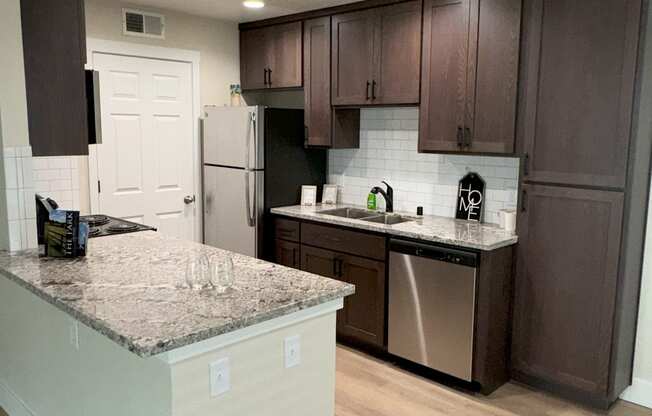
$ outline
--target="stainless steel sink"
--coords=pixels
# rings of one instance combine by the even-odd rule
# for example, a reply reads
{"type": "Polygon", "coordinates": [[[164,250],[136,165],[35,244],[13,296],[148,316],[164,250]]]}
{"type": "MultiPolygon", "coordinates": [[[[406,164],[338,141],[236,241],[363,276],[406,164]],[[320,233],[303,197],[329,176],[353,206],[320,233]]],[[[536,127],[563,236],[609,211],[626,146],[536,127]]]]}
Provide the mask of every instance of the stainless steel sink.
{"type": "Polygon", "coordinates": [[[345,218],[362,220],[362,221],[382,224],[391,225],[407,222],[415,220],[409,217],[405,217],[397,214],[387,214],[356,208],[350,208],[346,207],[344,208],[340,208],[318,212],[321,214],[345,218]]]}
{"type": "Polygon", "coordinates": [[[408,217],[404,217],[400,215],[390,214],[385,214],[381,215],[367,218],[362,218],[362,220],[368,222],[384,224],[389,225],[393,225],[411,221],[414,219],[408,217]]]}
{"type": "Polygon", "coordinates": [[[357,219],[361,219],[376,216],[379,214],[372,211],[362,209],[354,208],[338,208],[319,212],[319,214],[329,215],[334,216],[346,218],[357,219]]]}

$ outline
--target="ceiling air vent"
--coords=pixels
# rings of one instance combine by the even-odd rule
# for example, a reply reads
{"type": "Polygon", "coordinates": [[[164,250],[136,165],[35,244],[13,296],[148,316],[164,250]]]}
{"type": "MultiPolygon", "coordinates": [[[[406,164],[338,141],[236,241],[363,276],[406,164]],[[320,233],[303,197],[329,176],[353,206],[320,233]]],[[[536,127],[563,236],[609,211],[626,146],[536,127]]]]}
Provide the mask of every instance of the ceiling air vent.
{"type": "Polygon", "coordinates": [[[123,34],[125,35],[147,37],[164,39],[165,20],[164,16],[159,14],[128,9],[123,9],[123,34]]]}

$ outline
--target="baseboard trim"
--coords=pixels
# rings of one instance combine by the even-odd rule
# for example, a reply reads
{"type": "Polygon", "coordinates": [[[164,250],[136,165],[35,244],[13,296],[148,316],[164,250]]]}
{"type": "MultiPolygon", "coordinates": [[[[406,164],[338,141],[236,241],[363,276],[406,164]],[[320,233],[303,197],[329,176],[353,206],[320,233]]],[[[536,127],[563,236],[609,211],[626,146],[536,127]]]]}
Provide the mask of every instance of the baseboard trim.
{"type": "Polygon", "coordinates": [[[645,380],[640,378],[634,378],[631,386],[626,389],[620,397],[624,400],[629,402],[643,406],[652,409],[652,381],[645,380]]]}
{"type": "Polygon", "coordinates": [[[37,416],[12,389],[8,385],[4,379],[0,379],[0,407],[2,407],[9,416],[37,416]]]}

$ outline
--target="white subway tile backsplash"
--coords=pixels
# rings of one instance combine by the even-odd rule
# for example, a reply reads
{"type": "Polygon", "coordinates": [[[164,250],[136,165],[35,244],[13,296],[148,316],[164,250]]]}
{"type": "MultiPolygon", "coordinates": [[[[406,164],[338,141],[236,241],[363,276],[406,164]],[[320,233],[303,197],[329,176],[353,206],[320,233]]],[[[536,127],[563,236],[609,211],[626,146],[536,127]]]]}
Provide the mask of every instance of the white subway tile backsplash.
{"type": "MultiPolygon", "coordinates": [[[[519,162],[517,158],[456,155],[422,154],[417,153],[419,108],[372,108],[361,110],[360,150],[329,150],[329,182],[340,186],[340,202],[364,206],[370,189],[386,179],[395,189],[395,209],[402,211],[415,212],[417,206],[423,206],[425,214],[453,217],[455,213],[458,181],[468,172],[476,172],[483,177],[487,185],[485,205],[485,222],[498,223],[498,210],[516,207],[519,162]]],[[[378,197],[379,208],[384,209],[383,197],[378,197]]]]}
{"type": "Polygon", "coordinates": [[[79,157],[73,156],[67,156],[65,157],[34,157],[32,164],[33,168],[34,184],[35,191],[42,196],[52,198],[58,203],[61,208],[79,210],[80,208],[80,196],[79,157]]]}
{"type": "Polygon", "coordinates": [[[0,169],[0,188],[4,194],[6,202],[0,206],[0,216],[4,219],[1,221],[3,230],[7,232],[9,238],[2,244],[9,244],[1,248],[13,251],[36,247],[36,230],[33,171],[31,146],[5,148],[2,149],[2,169],[0,169]]]}
{"type": "Polygon", "coordinates": [[[4,165],[4,171],[5,189],[18,189],[18,182],[17,167],[16,158],[8,156],[7,152],[5,152],[4,165]]]}

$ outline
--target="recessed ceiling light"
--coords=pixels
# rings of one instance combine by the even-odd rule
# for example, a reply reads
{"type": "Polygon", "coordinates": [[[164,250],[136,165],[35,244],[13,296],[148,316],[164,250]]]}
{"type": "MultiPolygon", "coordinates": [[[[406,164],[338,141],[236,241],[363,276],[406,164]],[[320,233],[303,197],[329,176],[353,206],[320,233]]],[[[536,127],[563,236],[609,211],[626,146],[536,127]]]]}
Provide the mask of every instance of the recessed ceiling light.
{"type": "Polygon", "coordinates": [[[257,9],[263,8],[265,5],[266,4],[262,1],[258,0],[248,0],[243,2],[243,5],[248,8],[257,9]]]}

